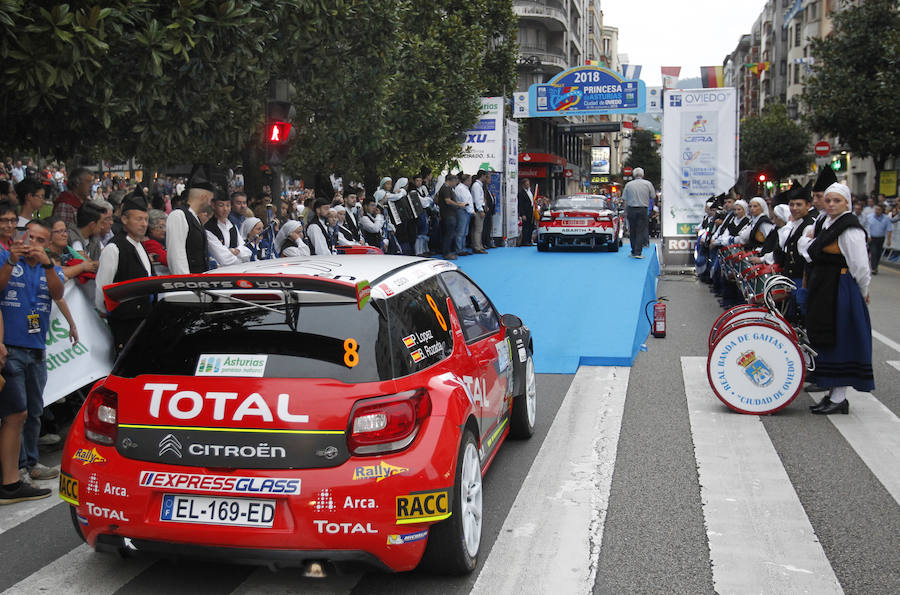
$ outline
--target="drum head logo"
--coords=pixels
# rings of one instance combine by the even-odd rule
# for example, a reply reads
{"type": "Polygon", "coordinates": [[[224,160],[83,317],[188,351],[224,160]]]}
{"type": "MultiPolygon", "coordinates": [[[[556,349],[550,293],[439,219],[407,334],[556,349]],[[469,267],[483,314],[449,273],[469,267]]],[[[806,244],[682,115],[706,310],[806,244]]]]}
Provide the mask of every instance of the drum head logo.
{"type": "Polygon", "coordinates": [[[766,363],[761,359],[757,358],[755,352],[751,350],[743,353],[738,360],[738,364],[743,367],[745,372],[754,384],[761,387],[769,386],[773,379],[773,375],[772,371],[766,363]]]}

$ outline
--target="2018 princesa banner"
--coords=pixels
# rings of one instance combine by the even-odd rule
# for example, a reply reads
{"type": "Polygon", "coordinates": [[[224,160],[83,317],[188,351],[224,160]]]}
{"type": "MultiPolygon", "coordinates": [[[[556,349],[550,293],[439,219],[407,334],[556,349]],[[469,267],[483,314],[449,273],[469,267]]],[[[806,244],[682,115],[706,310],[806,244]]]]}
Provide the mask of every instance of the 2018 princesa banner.
{"type": "Polygon", "coordinates": [[[95,285],[93,281],[81,286],[71,280],[65,284],[64,297],[78,330],[79,342],[73,345],[69,338],[69,325],[54,302],[51,309],[49,329],[46,342],[46,360],[48,379],[44,392],[44,405],[52,403],[88,384],[109,374],[114,360],[113,341],[107,325],[99,316],[93,306],[92,298],[95,285]]]}

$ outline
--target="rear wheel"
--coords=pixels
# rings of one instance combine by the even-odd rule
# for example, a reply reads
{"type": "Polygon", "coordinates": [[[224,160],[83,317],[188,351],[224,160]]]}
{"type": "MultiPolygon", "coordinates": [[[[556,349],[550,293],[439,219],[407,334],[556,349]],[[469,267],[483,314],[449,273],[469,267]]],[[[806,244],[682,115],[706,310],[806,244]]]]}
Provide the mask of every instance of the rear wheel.
{"type": "Polygon", "coordinates": [[[549,243],[543,243],[539,241],[537,244],[537,250],[541,252],[547,251],[549,248],[549,243]]]}
{"type": "Polygon", "coordinates": [[[525,366],[525,380],[523,393],[514,397],[510,420],[510,437],[517,439],[528,439],[533,435],[535,426],[536,412],[536,382],[532,355],[529,351],[525,366]]]}
{"type": "Polygon", "coordinates": [[[480,546],[483,517],[481,463],[475,436],[469,430],[465,430],[460,448],[456,469],[454,493],[452,495],[452,513],[449,519],[431,526],[425,553],[422,560],[422,566],[437,574],[458,575],[470,573],[476,566],[480,546]]]}

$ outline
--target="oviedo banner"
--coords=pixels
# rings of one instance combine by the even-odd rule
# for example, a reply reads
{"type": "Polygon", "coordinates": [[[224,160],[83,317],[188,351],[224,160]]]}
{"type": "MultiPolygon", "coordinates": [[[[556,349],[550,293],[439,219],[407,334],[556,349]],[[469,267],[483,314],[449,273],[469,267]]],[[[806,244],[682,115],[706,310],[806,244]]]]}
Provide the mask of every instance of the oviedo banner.
{"type": "Polygon", "coordinates": [[[664,112],[662,135],[662,223],[664,264],[669,265],[692,265],[694,243],[698,226],[704,215],[705,202],[709,198],[727,191],[734,185],[738,174],[737,115],[736,93],[734,88],[673,90],[666,90],[663,100],[664,112]]]}
{"type": "Polygon", "coordinates": [[[54,302],[51,311],[46,343],[46,361],[48,378],[44,393],[44,405],[52,403],[88,384],[109,374],[113,363],[113,342],[106,323],[100,319],[87,295],[93,295],[94,282],[79,287],[74,281],[68,281],[65,286],[64,297],[77,326],[80,341],[73,346],[69,339],[69,325],[54,302]]]}

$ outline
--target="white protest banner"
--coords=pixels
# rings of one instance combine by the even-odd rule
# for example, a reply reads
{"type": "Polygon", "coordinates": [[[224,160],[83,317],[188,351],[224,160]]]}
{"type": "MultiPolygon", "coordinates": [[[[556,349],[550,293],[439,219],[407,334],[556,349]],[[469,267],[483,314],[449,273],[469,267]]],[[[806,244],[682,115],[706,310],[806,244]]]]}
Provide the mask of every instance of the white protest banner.
{"type": "Polygon", "coordinates": [[[705,201],[710,197],[726,192],[735,184],[737,177],[737,111],[736,92],[734,88],[667,90],[664,99],[664,114],[662,134],[662,224],[664,261],[666,265],[691,264],[696,229],[704,215],[705,201]]]}
{"type": "Polygon", "coordinates": [[[73,346],[69,339],[69,327],[65,318],[54,303],[51,309],[49,327],[46,342],[46,361],[48,378],[43,397],[45,406],[88,384],[109,374],[114,360],[113,341],[107,325],[97,314],[87,294],[93,294],[94,282],[80,287],[75,281],[68,281],[65,286],[64,297],[78,330],[79,342],[73,346]]]}

